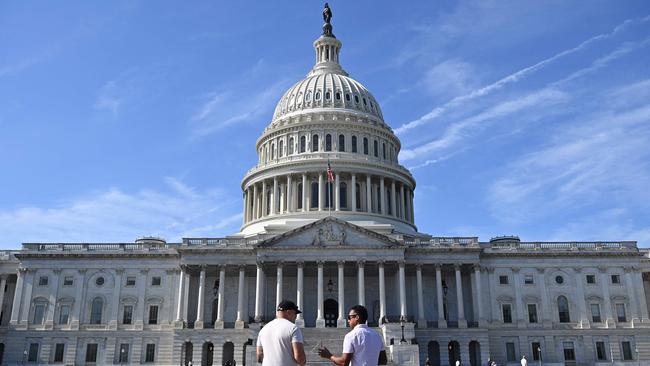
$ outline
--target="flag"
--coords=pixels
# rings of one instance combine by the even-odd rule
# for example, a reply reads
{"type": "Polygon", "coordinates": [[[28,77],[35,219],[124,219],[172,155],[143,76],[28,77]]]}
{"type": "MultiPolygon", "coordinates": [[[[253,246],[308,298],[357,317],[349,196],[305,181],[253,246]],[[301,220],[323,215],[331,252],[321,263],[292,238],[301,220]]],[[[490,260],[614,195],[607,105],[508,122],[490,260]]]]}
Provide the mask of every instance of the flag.
{"type": "Polygon", "coordinates": [[[327,172],[327,176],[328,182],[332,182],[334,181],[334,177],[333,172],[330,165],[329,160],[328,161],[327,172]]]}

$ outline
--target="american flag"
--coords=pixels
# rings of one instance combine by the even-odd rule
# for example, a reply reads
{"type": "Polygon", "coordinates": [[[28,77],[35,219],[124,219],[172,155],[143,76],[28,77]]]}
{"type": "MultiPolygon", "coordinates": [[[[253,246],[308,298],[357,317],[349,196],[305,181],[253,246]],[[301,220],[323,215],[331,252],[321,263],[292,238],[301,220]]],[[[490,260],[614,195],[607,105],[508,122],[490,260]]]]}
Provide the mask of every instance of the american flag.
{"type": "Polygon", "coordinates": [[[331,168],[329,160],[328,161],[327,172],[327,176],[328,182],[332,182],[334,181],[334,177],[333,172],[331,168]]]}

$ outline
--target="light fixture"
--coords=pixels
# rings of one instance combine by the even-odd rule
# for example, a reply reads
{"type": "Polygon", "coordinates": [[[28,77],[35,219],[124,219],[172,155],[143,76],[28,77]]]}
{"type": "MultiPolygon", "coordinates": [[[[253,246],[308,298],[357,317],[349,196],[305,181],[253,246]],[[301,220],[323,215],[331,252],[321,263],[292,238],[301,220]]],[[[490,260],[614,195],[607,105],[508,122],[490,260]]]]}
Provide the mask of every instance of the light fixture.
{"type": "Polygon", "coordinates": [[[217,280],[215,280],[213,288],[213,295],[216,296],[218,294],[219,290],[220,283],[218,278],[217,280]]]}
{"type": "Polygon", "coordinates": [[[445,281],[443,279],[442,281],[442,286],[443,292],[445,296],[448,294],[448,287],[445,281]]]}
{"type": "Polygon", "coordinates": [[[332,279],[330,278],[327,284],[327,291],[331,294],[333,291],[333,285],[334,287],[332,279]]]}

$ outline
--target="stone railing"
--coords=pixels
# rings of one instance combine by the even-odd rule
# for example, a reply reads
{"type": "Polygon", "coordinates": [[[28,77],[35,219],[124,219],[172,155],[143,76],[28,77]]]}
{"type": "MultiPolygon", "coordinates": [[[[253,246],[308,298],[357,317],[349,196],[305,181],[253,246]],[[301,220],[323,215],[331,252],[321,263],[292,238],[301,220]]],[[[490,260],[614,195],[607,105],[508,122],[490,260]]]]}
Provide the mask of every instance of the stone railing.
{"type": "Polygon", "coordinates": [[[479,247],[478,237],[435,237],[428,240],[417,239],[408,239],[404,241],[405,244],[410,246],[435,247],[479,247]]]}
{"type": "Polygon", "coordinates": [[[170,249],[178,245],[151,243],[22,243],[23,250],[48,251],[152,251],[170,249]]]}
{"type": "Polygon", "coordinates": [[[527,242],[510,241],[506,242],[489,243],[489,249],[502,250],[529,250],[533,251],[538,250],[577,251],[586,250],[613,250],[636,249],[636,241],[607,242],[527,242]]]}
{"type": "Polygon", "coordinates": [[[13,258],[13,254],[14,252],[6,250],[2,250],[4,251],[0,251],[0,261],[5,261],[14,259],[13,258]]]}
{"type": "Polygon", "coordinates": [[[258,235],[253,238],[183,238],[182,245],[187,246],[250,246],[255,245],[268,238],[273,237],[273,235],[258,235]]]}

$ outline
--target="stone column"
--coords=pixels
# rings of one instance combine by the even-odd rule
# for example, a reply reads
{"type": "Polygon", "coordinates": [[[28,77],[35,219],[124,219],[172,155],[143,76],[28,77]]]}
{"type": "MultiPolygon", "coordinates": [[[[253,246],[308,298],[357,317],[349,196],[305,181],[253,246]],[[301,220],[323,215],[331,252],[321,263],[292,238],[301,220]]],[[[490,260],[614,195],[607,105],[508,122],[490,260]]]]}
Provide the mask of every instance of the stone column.
{"type": "Polygon", "coordinates": [[[263,265],[261,262],[257,262],[256,273],[256,291],[255,314],[255,322],[262,322],[263,318],[263,310],[262,295],[264,290],[263,271],[263,265]]]}
{"type": "Polygon", "coordinates": [[[546,329],[552,327],[551,314],[551,303],[549,302],[549,298],[547,289],[545,281],[545,268],[539,267],[537,270],[537,277],[536,281],[541,291],[541,301],[540,305],[541,307],[542,317],[541,315],[543,325],[546,329]]]}
{"type": "Polygon", "coordinates": [[[246,320],[245,303],[245,266],[240,264],[239,269],[238,297],[237,317],[235,324],[235,329],[243,329],[245,325],[246,320]]]}
{"type": "MultiPolygon", "coordinates": [[[[120,305],[121,290],[122,282],[122,277],[124,272],[124,268],[118,268],[115,270],[116,274],[116,278],[114,283],[113,294],[113,298],[110,317],[109,322],[109,329],[113,330],[117,329],[119,309],[120,305]]],[[[51,319],[48,313],[48,322],[53,325],[54,311],[54,306],[51,315],[51,319]]],[[[58,280],[59,274],[55,277],[57,282],[56,287],[52,287],[58,290],[58,280]]],[[[51,303],[55,305],[55,301],[51,303]]],[[[57,271],[60,272],[60,270],[57,271]]]]}
{"type": "Polygon", "coordinates": [[[305,212],[309,210],[309,208],[307,205],[307,194],[308,188],[310,191],[310,187],[308,187],[307,181],[307,177],[306,173],[302,173],[302,190],[301,194],[302,194],[301,200],[302,202],[302,211],[305,212]]]}
{"type": "Polygon", "coordinates": [[[75,298],[72,311],[70,326],[70,330],[78,330],[82,319],[82,310],[84,302],[87,286],[85,283],[85,278],[87,271],[85,268],[82,268],[77,270],[79,277],[75,277],[74,281],[77,286],[75,286],[75,298]]]}
{"type": "MultiPolygon", "coordinates": [[[[1,310],[4,304],[4,300],[5,294],[4,290],[6,286],[7,276],[8,275],[3,274],[1,275],[0,276],[0,310],[1,310]]],[[[4,313],[5,320],[7,315],[5,314],[4,313]]]]}
{"type": "Polygon", "coordinates": [[[380,195],[379,200],[381,207],[380,213],[385,216],[387,211],[386,208],[386,197],[384,181],[384,176],[380,177],[380,187],[379,192],[380,190],[380,195]]]}
{"type": "Polygon", "coordinates": [[[628,321],[633,325],[640,322],[640,318],[638,310],[637,301],[633,287],[633,280],[632,275],[634,272],[635,268],[627,265],[624,269],[625,273],[625,284],[630,307],[630,317],[628,321]]]}
{"type": "Polygon", "coordinates": [[[400,183],[400,218],[401,218],[405,220],[406,219],[405,208],[405,197],[404,184],[402,183],[400,183]]]}
{"type": "Polygon", "coordinates": [[[524,322],[524,313],[525,313],[523,304],[521,284],[520,267],[513,267],[512,270],[513,274],[513,278],[515,290],[515,317],[517,326],[521,328],[527,326],[524,322]]]}
{"type": "Polygon", "coordinates": [[[351,204],[352,212],[356,212],[357,210],[357,204],[356,197],[357,193],[356,184],[356,175],[352,173],[351,178],[351,204]]]}
{"type": "Polygon", "coordinates": [[[195,329],[204,329],[204,311],[205,287],[206,269],[206,265],[201,265],[200,268],[199,285],[197,301],[197,315],[195,323],[195,329]]]}
{"type": "Polygon", "coordinates": [[[479,264],[474,264],[475,277],[476,289],[478,316],[479,327],[483,328],[483,327],[487,326],[483,311],[484,304],[482,298],[482,287],[481,272],[481,268],[479,264]]]}
{"type": "Polygon", "coordinates": [[[282,261],[277,263],[276,278],[276,301],[275,306],[279,305],[280,303],[283,299],[283,265],[282,261]]]}
{"type": "Polygon", "coordinates": [[[391,182],[391,215],[395,217],[398,217],[397,213],[397,209],[396,190],[395,182],[393,179],[391,182]]]}
{"type": "Polygon", "coordinates": [[[441,268],[441,264],[435,264],[436,278],[436,283],[438,315],[438,328],[447,328],[447,324],[444,313],[443,295],[442,282],[441,268]]]}
{"type": "Polygon", "coordinates": [[[347,326],[346,319],[344,300],[345,289],[344,285],[345,285],[344,271],[345,261],[337,261],[338,267],[338,310],[337,327],[341,328],[345,328],[347,326]]]}
{"type": "Polygon", "coordinates": [[[411,196],[411,190],[407,188],[405,191],[405,195],[406,195],[405,199],[406,211],[406,220],[410,222],[413,222],[413,218],[411,209],[412,205],[411,196]]]}
{"type": "Polygon", "coordinates": [[[576,280],[576,285],[577,294],[576,292],[577,299],[579,322],[578,326],[582,328],[588,328],[590,327],[587,313],[583,282],[583,277],[581,274],[581,268],[577,267],[579,268],[574,268],[574,277],[576,280]]]}
{"type": "MultiPolygon", "coordinates": [[[[303,308],[304,300],[303,302],[304,296],[304,262],[298,262],[297,265],[297,305],[299,309],[304,312],[305,309],[303,308]]],[[[297,315],[296,324],[300,327],[304,327],[304,322],[303,313],[297,315]]]]}
{"type": "Polygon", "coordinates": [[[279,188],[278,201],[276,202],[277,212],[278,214],[282,214],[286,212],[287,210],[286,203],[286,188],[285,184],[281,183],[279,183],[279,188]]]}
{"type": "Polygon", "coordinates": [[[324,195],[324,183],[323,174],[319,172],[318,177],[318,211],[322,211],[324,206],[323,193],[324,195]]]}
{"type": "MultiPolygon", "coordinates": [[[[273,176],[273,185],[270,204],[271,205],[270,210],[270,215],[274,215],[278,213],[279,194],[278,185],[278,179],[276,175],[274,178],[273,176]]],[[[264,194],[264,200],[266,206],[267,204],[268,206],[266,190],[264,194]]],[[[264,206],[264,210],[263,217],[268,212],[268,208],[264,206]]]]}
{"type": "Polygon", "coordinates": [[[599,267],[600,273],[600,283],[603,294],[605,311],[605,324],[607,328],[614,328],[616,325],[613,317],[611,299],[609,288],[609,284],[607,272],[607,268],[604,266],[599,267]]]}
{"type": "Polygon", "coordinates": [[[366,179],[366,202],[367,212],[372,212],[372,195],[371,176],[367,174],[366,179]]]}
{"type": "Polygon", "coordinates": [[[253,205],[252,220],[254,220],[258,218],[258,195],[257,184],[253,184],[253,205]]]}
{"type": "Polygon", "coordinates": [[[334,185],[335,183],[334,192],[334,205],[335,211],[340,211],[340,174],[336,172],[335,176],[335,180],[334,185]]]}
{"type": "Polygon", "coordinates": [[[386,312],[385,282],[384,262],[380,260],[378,263],[379,290],[380,313],[379,320],[379,326],[385,322],[386,312]]]}
{"type": "MultiPolygon", "coordinates": [[[[22,267],[18,267],[17,280],[13,302],[11,316],[10,320],[10,324],[14,326],[18,323],[19,319],[20,310],[22,303],[22,295],[24,284],[24,280],[26,273],[26,269],[22,267]]],[[[84,286],[77,286],[77,289],[79,289],[84,286]]]]}
{"type": "Polygon", "coordinates": [[[325,328],[324,310],[323,283],[323,262],[318,260],[317,266],[318,270],[317,275],[317,311],[316,328],[325,328]]]}
{"type": "Polygon", "coordinates": [[[358,261],[357,260],[358,276],[358,304],[364,306],[365,306],[365,275],[364,268],[365,262],[362,260],[358,261]]]}
{"type": "Polygon", "coordinates": [[[27,326],[32,300],[32,294],[34,283],[34,279],[36,270],[29,268],[27,271],[27,275],[25,279],[24,286],[23,296],[25,301],[23,301],[23,307],[20,318],[20,322],[26,326],[27,326]]]}
{"type": "Polygon", "coordinates": [[[248,190],[246,189],[244,189],[243,196],[243,220],[243,224],[245,224],[248,220],[248,190]]]}
{"type": "MultiPolygon", "coordinates": [[[[146,295],[147,287],[147,276],[149,271],[148,267],[144,269],[140,269],[140,274],[139,278],[142,282],[139,288],[145,291],[138,291],[138,301],[136,305],[136,309],[134,314],[135,322],[135,329],[142,330],[144,326],[144,318],[146,295]]],[[[185,310],[185,318],[187,321],[187,309],[188,305],[186,302],[184,312],[185,310]]],[[[186,294],[189,289],[189,279],[185,290],[186,294]]]]}
{"type": "Polygon", "coordinates": [[[410,221],[413,222],[414,222],[414,205],[413,207],[414,192],[410,190],[409,191],[409,203],[410,221]]]}
{"type": "Polygon", "coordinates": [[[293,212],[294,210],[293,204],[294,200],[292,176],[290,174],[287,176],[287,180],[286,207],[286,212],[293,212]]]}
{"type": "Polygon", "coordinates": [[[462,285],[461,266],[460,264],[455,264],[454,269],[455,267],[455,276],[456,288],[458,307],[458,324],[459,328],[467,328],[467,322],[465,318],[464,311],[463,289],[462,285]]]}
{"type": "Polygon", "coordinates": [[[423,289],[422,272],[422,264],[417,263],[416,266],[417,295],[418,305],[418,318],[417,322],[418,324],[418,328],[427,328],[427,322],[424,313],[423,289]]]}
{"type": "MultiPolygon", "coordinates": [[[[180,323],[181,328],[184,320],[182,315],[183,315],[182,311],[183,307],[183,301],[185,273],[182,267],[180,269],[179,277],[179,281],[177,304],[177,308],[176,323],[180,323]]],[[[178,324],[177,325],[178,328],[178,324]]]]}
{"type": "Polygon", "coordinates": [[[643,277],[643,272],[638,268],[633,275],[635,283],[634,288],[636,289],[637,293],[636,297],[639,301],[639,305],[641,320],[644,323],[650,323],[650,317],[649,319],[647,304],[644,290],[643,277]]]}
{"type": "Polygon", "coordinates": [[[400,307],[400,318],[406,320],[407,314],[406,300],[405,277],[405,264],[402,260],[398,263],[399,267],[399,273],[398,271],[399,279],[399,285],[400,307]]]}
{"type": "Polygon", "coordinates": [[[219,284],[218,295],[217,314],[217,318],[214,325],[215,329],[224,329],[224,313],[225,303],[226,271],[226,266],[222,264],[219,268],[219,284]]]}

